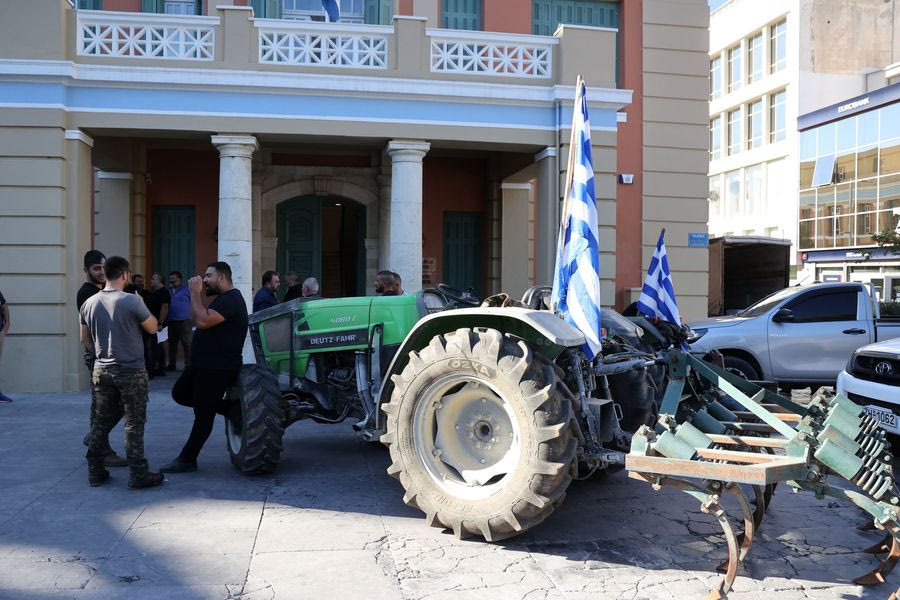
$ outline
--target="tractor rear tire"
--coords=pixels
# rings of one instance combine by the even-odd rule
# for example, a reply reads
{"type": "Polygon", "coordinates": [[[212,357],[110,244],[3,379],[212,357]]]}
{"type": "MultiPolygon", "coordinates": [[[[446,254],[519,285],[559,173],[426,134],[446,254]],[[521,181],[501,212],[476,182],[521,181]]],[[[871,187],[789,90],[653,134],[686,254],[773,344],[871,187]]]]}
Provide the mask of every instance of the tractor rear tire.
{"type": "Polygon", "coordinates": [[[259,474],[273,472],[279,464],[284,430],[284,412],[281,401],[281,395],[275,374],[267,368],[254,364],[244,364],[241,369],[237,385],[232,391],[231,396],[235,402],[230,413],[225,419],[225,430],[228,449],[232,464],[243,474],[259,474]]]}
{"type": "Polygon", "coordinates": [[[574,397],[558,376],[554,364],[523,341],[491,329],[463,329],[434,337],[428,346],[409,355],[409,361],[401,373],[393,377],[394,387],[390,402],[382,406],[387,415],[386,432],[380,440],[389,447],[392,463],[387,473],[399,479],[405,490],[404,502],[425,512],[428,525],[451,529],[459,539],[475,534],[491,542],[517,535],[542,522],[561,503],[577,469],[576,455],[577,441],[572,431],[574,397]]]}

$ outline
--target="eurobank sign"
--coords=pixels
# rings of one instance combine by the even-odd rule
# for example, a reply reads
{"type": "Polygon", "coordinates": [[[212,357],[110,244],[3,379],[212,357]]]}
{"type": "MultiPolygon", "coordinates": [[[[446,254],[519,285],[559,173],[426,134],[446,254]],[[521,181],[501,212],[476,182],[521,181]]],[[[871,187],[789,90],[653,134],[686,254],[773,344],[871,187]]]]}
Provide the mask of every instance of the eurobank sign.
{"type": "Polygon", "coordinates": [[[836,120],[892,103],[900,100],[900,82],[859,96],[850,98],[840,102],[818,110],[802,115],[798,117],[798,130],[802,131],[836,120]]]}

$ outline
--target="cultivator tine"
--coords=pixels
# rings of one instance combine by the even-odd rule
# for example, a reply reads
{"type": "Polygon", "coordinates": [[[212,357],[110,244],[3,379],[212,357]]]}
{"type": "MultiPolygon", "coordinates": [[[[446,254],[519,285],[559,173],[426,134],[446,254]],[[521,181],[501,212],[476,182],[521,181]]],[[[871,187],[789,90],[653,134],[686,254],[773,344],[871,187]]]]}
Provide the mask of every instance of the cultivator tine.
{"type": "MultiPolygon", "coordinates": [[[[752,545],[755,531],[757,527],[755,514],[750,508],[750,503],[748,498],[738,484],[730,484],[725,486],[726,491],[732,493],[737,499],[741,509],[744,521],[744,530],[737,537],[737,541],[740,547],[737,558],[737,563],[740,564],[746,557],[752,545]]],[[[730,567],[732,562],[732,558],[729,545],[729,559],[722,563],[717,568],[718,571],[728,573],[730,567]]]]}
{"type": "Polygon", "coordinates": [[[701,511],[715,516],[725,536],[728,549],[728,559],[725,563],[725,574],[718,587],[707,594],[706,600],[718,600],[726,597],[731,588],[736,577],[741,558],[739,547],[739,542],[727,515],[717,502],[702,505],[701,511]]]}
{"type": "Polygon", "coordinates": [[[868,586],[877,585],[884,583],[886,577],[894,568],[900,558],[900,544],[893,536],[889,535],[891,542],[888,554],[874,570],[862,576],[856,578],[852,581],[858,585],[868,586]]]}
{"type": "Polygon", "coordinates": [[[754,492],[754,504],[753,521],[755,529],[759,529],[768,507],[770,497],[766,498],[766,489],[768,486],[763,487],[763,486],[754,485],[752,488],[754,492]]]}
{"type": "Polygon", "coordinates": [[[900,560],[900,494],[893,482],[892,459],[883,429],[863,409],[843,396],[817,392],[807,406],[802,406],[675,349],[667,357],[669,385],[664,396],[659,422],[655,428],[643,427],[635,433],[625,464],[630,476],[659,486],[673,485],[700,499],[703,511],[716,517],[728,543],[729,559],[717,567],[726,576],[708,598],[722,598],[730,590],[741,561],[747,557],[779,481],[821,497],[829,496],[854,503],[872,517],[872,527],[889,532],[883,540],[864,551],[885,556],[873,571],[854,580],[859,585],[881,584],[900,560]],[[744,522],[743,532],[736,534],[719,499],[725,491],[734,495],[740,506],[744,522]],[[829,485],[829,477],[841,478],[859,490],[829,485]],[[753,508],[749,499],[741,485],[750,485],[753,491],[753,508]]]}
{"type": "MultiPolygon", "coordinates": [[[[891,540],[894,538],[888,533],[881,541],[870,547],[862,551],[863,553],[870,554],[879,554],[887,552],[891,549],[891,540]]],[[[874,529],[874,524],[872,528],[874,529]]]]}

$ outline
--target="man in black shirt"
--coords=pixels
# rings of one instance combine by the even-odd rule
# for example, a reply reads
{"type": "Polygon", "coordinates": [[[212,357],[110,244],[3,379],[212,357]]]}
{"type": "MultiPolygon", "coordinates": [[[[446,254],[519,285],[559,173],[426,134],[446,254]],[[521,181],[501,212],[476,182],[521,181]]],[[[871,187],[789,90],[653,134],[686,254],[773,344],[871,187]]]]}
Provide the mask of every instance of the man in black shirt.
{"type": "MultiPolygon", "coordinates": [[[[104,254],[97,250],[90,250],[84,255],[83,268],[86,280],[77,293],[76,304],[79,312],[86,301],[95,294],[99,293],[106,283],[104,269],[106,258],[104,254]]],[[[95,356],[91,351],[84,349],[84,362],[91,376],[91,388],[92,396],[90,417],[91,429],[93,427],[97,411],[97,397],[93,382],[93,375],[95,356]]],[[[108,435],[102,448],[107,452],[103,464],[108,467],[122,467],[128,465],[128,461],[114,452],[109,444],[108,435]]],[[[90,431],[83,439],[84,446],[89,445],[90,431]]],[[[112,427],[114,427],[124,414],[120,411],[112,427]]]]}
{"type": "MultiPolygon", "coordinates": [[[[157,319],[159,330],[167,326],[167,321],[171,297],[159,273],[153,273],[150,282],[150,290],[145,300],[148,308],[153,316],[157,319]]],[[[163,344],[158,342],[157,334],[153,334],[149,339],[150,353],[150,364],[147,372],[152,376],[166,376],[166,359],[163,344]]]]}
{"type": "Polygon", "coordinates": [[[186,367],[172,389],[172,397],[179,404],[193,408],[195,418],[189,438],[176,459],[161,469],[165,472],[191,472],[197,470],[197,456],[211,433],[217,412],[224,414],[225,407],[223,397],[226,391],[235,384],[242,364],[242,353],[248,326],[247,306],[241,293],[233,286],[230,266],[224,262],[214,262],[209,265],[203,278],[194,276],[188,282],[192,317],[197,328],[193,340],[190,365],[186,367]],[[204,291],[207,296],[217,296],[206,308],[201,295],[204,291]]]}
{"type": "Polygon", "coordinates": [[[284,282],[287,288],[284,297],[284,302],[287,302],[293,299],[302,297],[302,286],[299,282],[299,277],[294,271],[289,271],[284,274],[284,282]]]}

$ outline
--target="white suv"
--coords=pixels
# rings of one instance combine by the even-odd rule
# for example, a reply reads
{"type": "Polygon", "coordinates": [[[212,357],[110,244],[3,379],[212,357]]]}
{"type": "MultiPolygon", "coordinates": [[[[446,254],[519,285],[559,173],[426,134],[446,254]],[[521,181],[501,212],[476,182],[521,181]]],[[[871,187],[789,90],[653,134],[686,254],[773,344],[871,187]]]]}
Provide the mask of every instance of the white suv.
{"type": "Polygon", "coordinates": [[[861,406],[880,423],[885,430],[900,435],[900,338],[863,346],[853,354],[844,371],[839,374],[837,381],[837,391],[861,406]]]}

